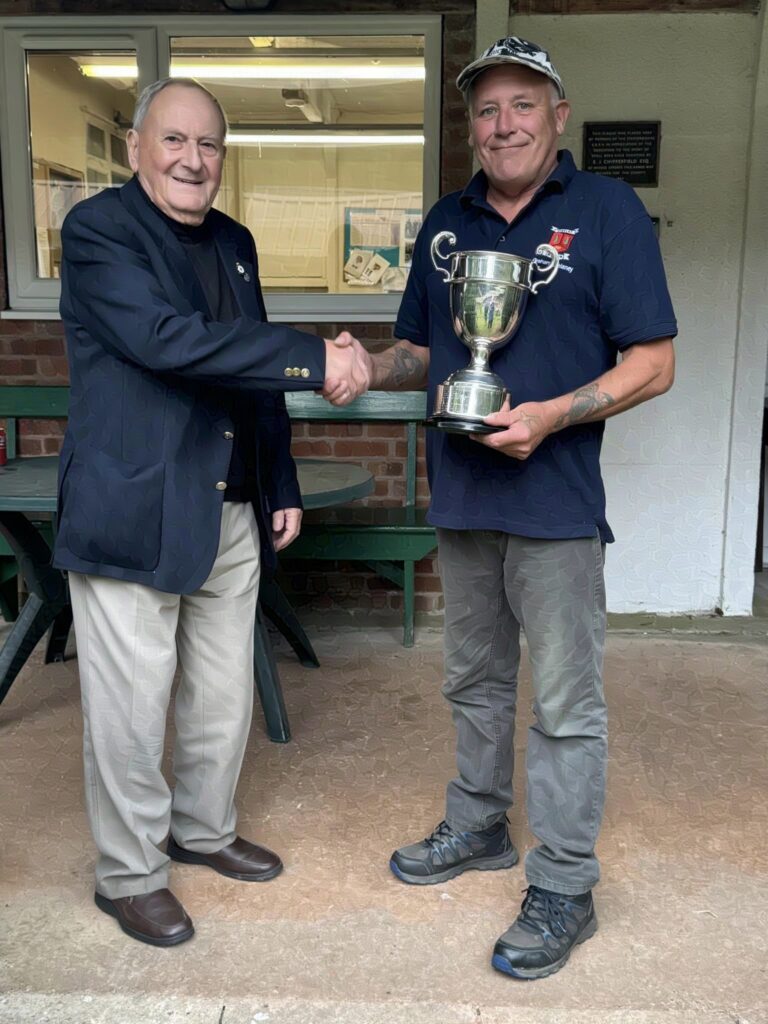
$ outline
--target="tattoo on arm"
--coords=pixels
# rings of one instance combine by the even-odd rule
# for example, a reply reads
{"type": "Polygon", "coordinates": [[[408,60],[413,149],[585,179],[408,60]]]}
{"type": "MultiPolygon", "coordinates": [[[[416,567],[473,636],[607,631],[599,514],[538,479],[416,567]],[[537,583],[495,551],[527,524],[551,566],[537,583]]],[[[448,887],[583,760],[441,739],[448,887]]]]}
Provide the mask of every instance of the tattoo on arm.
{"type": "Polygon", "coordinates": [[[592,383],[575,391],[571,407],[568,411],[558,418],[555,424],[555,429],[559,429],[581,421],[597,412],[607,409],[616,404],[614,398],[606,392],[599,391],[597,383],[592,383]]]}
{"type": "Polygon", "coordinates": [[[400,386],[410,380],[420,380],[423,374],[423,367],[419,359],[406,349],[398,346],[393,349],[393,364],[389,376],[393,384],[400,386]]]}

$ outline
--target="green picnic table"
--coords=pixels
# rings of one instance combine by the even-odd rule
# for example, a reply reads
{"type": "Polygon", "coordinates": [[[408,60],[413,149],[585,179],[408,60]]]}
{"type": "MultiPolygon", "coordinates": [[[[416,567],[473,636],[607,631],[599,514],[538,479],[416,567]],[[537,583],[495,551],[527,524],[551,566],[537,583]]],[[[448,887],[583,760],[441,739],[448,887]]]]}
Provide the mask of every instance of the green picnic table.
{"type": "MultiPolygon", "coordinates": [[[[51,565],[51,550],[47,538],[55,528],[58,456],[14,459],[0,470],[0,533],[13,551],[29,595],[0,652],[0,704],[36,645],[47,631],[51,630],[45,656],[45,662],[62,661],[72,619],[65,576],[51,565]],[[48,513],[51,517],[51,526],[39,521],[39,515],[48,513]]],[[[290,738],[290,729],[277,670],[264,619],[269,618],[290,643],[302,664],[317,666],[319,662],[289,602],[274,579],[264,579],[261,583],[254,634],[254,673],[270,739],[276,742],[287,742],[290,738]]],[[[374,487],[373,475],[365,468],[353,463],[319,459],[297,459],[298,479],[305,509],[316,509],[341,505],[369,495],[374,487]]]]}

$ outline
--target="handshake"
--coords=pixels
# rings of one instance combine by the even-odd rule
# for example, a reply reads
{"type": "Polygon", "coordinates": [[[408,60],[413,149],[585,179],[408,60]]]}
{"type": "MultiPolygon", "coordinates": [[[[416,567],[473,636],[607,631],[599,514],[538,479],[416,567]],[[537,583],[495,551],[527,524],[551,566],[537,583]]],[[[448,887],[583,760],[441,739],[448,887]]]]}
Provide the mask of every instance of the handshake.
{"type": "Polygon", "coordinates": [[[343,406],[348,404],[368,390],[372,384],[374,373],[374,366],[372,358],[358,341],[349,332],[343,331],[333,340],[325,339],[326,353],[326,373],[322,396],[333,405],[343,406]]]}

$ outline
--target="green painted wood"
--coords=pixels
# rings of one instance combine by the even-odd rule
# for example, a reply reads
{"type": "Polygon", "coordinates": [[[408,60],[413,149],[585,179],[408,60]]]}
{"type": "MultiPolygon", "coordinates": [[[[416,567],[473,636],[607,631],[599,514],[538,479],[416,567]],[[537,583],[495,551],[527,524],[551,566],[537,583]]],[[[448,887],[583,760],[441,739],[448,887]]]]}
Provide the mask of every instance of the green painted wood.
{"type": "Polygon", "coordinates": [[[378,532],[401,531],[407,528],[410,532],[430,535],[434,534],[434,529],[426,520],[427,509],[423,508],[367,506],[369,507],[348,507],[306,512],[302,524],[303,529],[322,527],[328,529],[343,529],[353,527],[378,532]]]}
{"type": "Polygon", "coordinates": [[[400,589],[404,588],[406,583],[405,574],[402,568],[396,562],[382,561],[369,561],[366,563],[372,571],[396,584],[400,589]]]}
{"type": "Polygon", "coordinates": [[[405,559],[403,568],[404,582],[404,628],[403,647],[410,647],[414,645],[415,599],[415,561],[405,559]]]}
{"type": "Polygon", "coordinates": [[[417,443],[416,422],[409,422],[407,425],[407,454],[406,477],[406,499],[405,503],[407,507],[414,507],[416,503],[416,480],[417,458],[417,443]]]}
{"type": "Polygon", "coordinates": [[[12,386],[0,386],[0,417],[32,418],[67,417],[70,387],[62,386],[41,387],[12,386]]]}
{"type": "Polygon", "coordinates": [[[425,421],[427,413],[427,399],[426,392],[391,392],[384,391],[369,393],[342,407],[332,406],[321,397],[312,392],[290,392],[285,395],[287,409],[291,418],[299,420],[350,421],[425,421]]]}
{"type": "Polygon", "coordinates": [[[343,561],[417,561],[429,554],[436,546],[435,535],[415,534],[402,531],[383,533],[348,528],[337,530],[302,530],[301,534],[280,556],[287,561],[297,559],[309,559],[343,561]]]}

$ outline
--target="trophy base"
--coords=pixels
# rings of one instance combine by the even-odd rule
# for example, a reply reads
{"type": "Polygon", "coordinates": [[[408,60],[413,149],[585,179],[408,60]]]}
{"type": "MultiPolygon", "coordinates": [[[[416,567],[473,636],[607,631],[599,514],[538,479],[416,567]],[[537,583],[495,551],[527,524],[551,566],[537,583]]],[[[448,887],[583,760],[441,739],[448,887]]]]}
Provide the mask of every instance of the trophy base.
{"type": "Polygon", "coordinates": [[[452,433],[476,434],[488,434],[507,429],[502,426],[491,426],[483,421],[486,416],[500,411],[508,394],[502,379],[494,373],[468,368],[453,374],[437,388],[433,412],[427,421],[427,425],[452,433]]]}
{"type": "Polygon", "coordinates": [[[442,430],[449,433],[464,434],[488,434],[502,431],[508,428],[504,426],[490,425],[481,421],[462,420],[453,417],[436,414],[426,419],[426,426],[442,430]]]}

